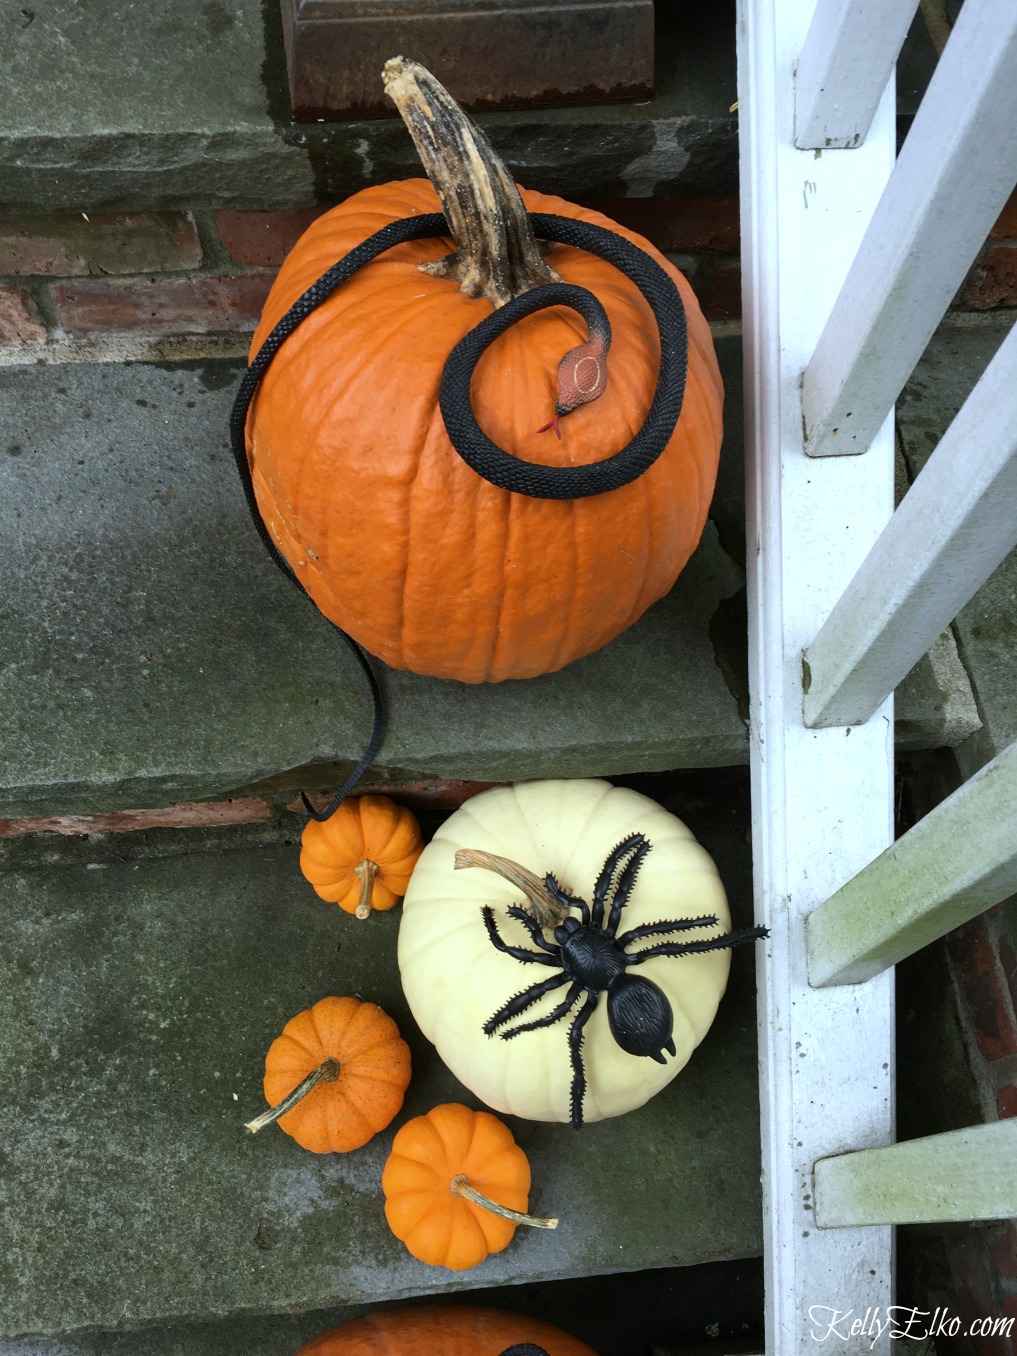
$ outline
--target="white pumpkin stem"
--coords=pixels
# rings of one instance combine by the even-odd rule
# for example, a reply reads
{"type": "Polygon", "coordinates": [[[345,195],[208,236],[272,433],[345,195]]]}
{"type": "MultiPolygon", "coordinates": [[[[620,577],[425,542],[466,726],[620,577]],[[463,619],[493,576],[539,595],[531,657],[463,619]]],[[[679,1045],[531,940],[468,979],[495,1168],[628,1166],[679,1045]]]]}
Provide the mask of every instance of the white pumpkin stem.
{"type": "Polygon", "coordinates": [[[559,1219],[535,1216],[514,1210],[491,1200],[471,1186],[465,1174],[459,1174],[450,1179],[450,1193],[468,1200],[498,1216],[518,1224],[523,1224],[538,1228],[553,1229],[558,1227],[559,1219]]]}
{"type": "Polygon", "coordinates": [[[245,1123],[245,1128],[253,1134],[279,1119],[295,1106],[320,1082],[333,1082],[338,1079],[340,1068],[339,1061],[333,1058],[328,1058],[307,1076],[280,1102],[249,1122],[245,1123]]]}
{"type": "Polygon", "coordinates": [[[533,872],[510,859],[479,849],[462,849],[457,851],[454,861],[454,869],[481,867],[492,871],[521,890],[526,897],[526,903],[539,926],[545,929],[554,929],[569,916],[569,909],[551,894],[544,881],[533,872]]]}
{"type": "Polygon", "coordinates": [[[373,891],[374,882],[380,870],[378,864],[369,859],[363,859],[354,869],[360,881],[360,893],[358,903],[355,910],[355,916],[360,919],[367,919],[372,911],[373,891]]]}
{"type": "Polygon", "coordinates": [[[419,266],[430,274],[457,279],[466,295],[487,297],[496,308],[532,288],[561,279],[544,261],[515,182],[479,127],[470,119],[435,77],[423,65],[400,56],[387,61],[383,73],[384,86],[404,121],[450,225],[457,252],[433,264],[419,266]]]}

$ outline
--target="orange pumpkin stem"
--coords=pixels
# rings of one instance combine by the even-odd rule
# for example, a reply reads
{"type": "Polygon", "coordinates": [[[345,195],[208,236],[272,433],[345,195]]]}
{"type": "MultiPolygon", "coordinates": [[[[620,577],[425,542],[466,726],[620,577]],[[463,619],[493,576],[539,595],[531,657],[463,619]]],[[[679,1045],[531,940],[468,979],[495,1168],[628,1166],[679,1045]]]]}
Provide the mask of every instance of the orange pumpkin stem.
{"type": "Polygon", "coordinates": [[[372,911],[373,891],[374,882],[380,870],[378,864],[369,859],[363,859],[354,869],[361,883],[359,899],[355,911],[355,916],[360,919],[367,919],[372,911]]]}
{"type": "Polygon", "coordinates": [[[455,854],[454,869],[481,867],[492,871],[521,890],[526,897],[526,903],[540,927],[552,930],[568,917],[569,909],[551,894],[544,881],[533,872],[510,859],[479,849],[461,849],[455,854]]]}
{"type": "Polygon", "coordinates": [[[491,1200],[471,1186],[465,1174],[458,1174],[450,1180],[450,1193],[464,1198],[500,1217],[518,1224],[523,1224],[538,1228],[553,1229],[558,1227],[559,1220],[555,1218],[534,1216],[514,1210],[491,1200]]]}
{"type": "Polygon", "coordinates": [[[340,1068],[339,1061],[331,1057],[324,1061],[304,1079],[284,1098],[277,1104],[246,1124],[244,1128],[253,1134],[279,1119],[294,1107],[320,1082],[333,1082],[338,1079],[340,1068]]]}
{"type": "Polygon", "coordinates": [[[472,121],[426,68],[402,56],[387,61],[383,73],[384,86],[402,117],[447,218],[457,248],[454,254],[422,268],[433,275],[456,278],[466,295],[487,297],[496,308],[528,290],[561,279],[543,260],[516,183],[478,126],[472,121]]]}

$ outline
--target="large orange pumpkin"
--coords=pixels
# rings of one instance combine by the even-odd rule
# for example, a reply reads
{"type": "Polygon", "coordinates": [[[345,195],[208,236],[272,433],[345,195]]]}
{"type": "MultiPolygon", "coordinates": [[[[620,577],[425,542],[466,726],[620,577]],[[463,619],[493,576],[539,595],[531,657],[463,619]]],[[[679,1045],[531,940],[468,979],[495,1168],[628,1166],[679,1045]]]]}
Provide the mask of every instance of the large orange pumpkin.
{"type": "MultiPolygon", "coordinates": [[[[634,482],[607,493],[566,501],[536,499],[497,488],[475,473],[451,446],[437,402],[442,367],[454,345],[492,311],[489,300],[464,295],[455,279],[425,275],[417,266],[449,254],[450,240],[428,239],[395,246],[355,273],[285,341],[263,378],[247,424],[247,444],[256,501],[272,539],[320,610],[371,653],[393,667],[474,683],[548,674],[608,643],[669,590],[701,538],[714,486],[722,431],[722,385],[708,327],[686,278],[645,240],[601,216],[562,199],[523,190],[528,211],[558,214],[606,226],[638,244],[671,274],[685,303],[689,341],[688,375],[681,418],[662,456],[634,482]]],[[[496,445],[531,462],[566,466],[601,462],[621,450],[643,424],[656,384],[660,344],[652,312],[634,284],[597,256],[554,244],[545,260],[564,280],[592,290],[606,308],[613,330],[606,392],[561,421],[561,439],[542,429],[553,417],[559,360],[587,335],[575,313],[558,307],[529,316],[496,340],[477,365],[471,392],[477,420],[496,445]]],[[[423,178],[368,187],[316,220],[287,257],[270,294],[251,349],[252,358],[289,307],[333,264],[389,221],[442,210],[431,183],[423,178]]]]}
{"type": "Polygon", "coordinates": [[[548,1322],[487,1307],[473,1306],[441,1305],[400,1309],[362,1316],[318,1336],[298,1352],[296,1356],[499,1356],[513,1347],[528,1343],[543,1349],[550,1356],[596,1356],[592,1349],[548,1322]]]}

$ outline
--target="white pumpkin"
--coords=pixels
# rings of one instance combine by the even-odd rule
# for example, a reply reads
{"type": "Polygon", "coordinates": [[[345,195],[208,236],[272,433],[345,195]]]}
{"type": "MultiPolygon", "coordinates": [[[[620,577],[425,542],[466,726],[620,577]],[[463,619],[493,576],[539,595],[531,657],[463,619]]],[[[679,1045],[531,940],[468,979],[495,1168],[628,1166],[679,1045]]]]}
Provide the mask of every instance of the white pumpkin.
{"type": "MultiPolygon", "coordinates": [[[[594,886],[611,851],[632,834],[643,834],[650,843],[617,928],[619,938],[636,927],[672,920],[713,917],[717,924],[632,940],[626,948],[628,955],[668,941],[686,942],[719,937],[731,928],[727,898],[713,861],[682,821],[642,794],[601,780],[539,780],[485,791],[468,801],[444,823],[419,859],[405,894],[397,954],[404,991],[415,1020],[454,1075],[488,1106],[500,1112],[537,1120],[569,1122],[573,1077],[568,1032],[587,995],[552,1024],[505,1039],[505,1033],[550,1013],[568,994],[568,985],[547,993],[488,1036],[483,1027],[512,997],[560,973],[546,964],[524,962],[496,948],[486,926],[482,908],[489,905],[498,934],[505,943],[534,954],[538,949],[524,922],[506,911],[527,901],[520,887],[484,868],[456,869],[456,852],[467,848],[508,858],[541,879],[549,872],[564,890],[592,905],[594,886]]],[[[717,949],[683,956],[656,956],[624,972],[652,980],[672,1006],[674,1054],[657,1059],[626,1053],[611,1034],[606,993],[602,992],[582,1036],[581,1057],[586,1080],[581,1119],[587,1123],[626,1112],[644,1104],[683,1068],[712,1023],[729,975],[730,950],[717,949]]],[[[554,927],[544,926],[543,936],[554,946],[554,927]]]]}

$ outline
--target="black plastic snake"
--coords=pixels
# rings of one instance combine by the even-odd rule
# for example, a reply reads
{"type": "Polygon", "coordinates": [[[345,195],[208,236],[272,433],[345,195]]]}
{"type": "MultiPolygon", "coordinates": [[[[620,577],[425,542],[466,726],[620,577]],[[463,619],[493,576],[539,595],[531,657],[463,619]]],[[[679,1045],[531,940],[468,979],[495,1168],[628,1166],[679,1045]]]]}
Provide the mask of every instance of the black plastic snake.
{"type": "MultiPolygon", "coordinates": [[[[548,283],[519,295],[489,315],[455,346],[445,363],[439,389],[439,404],[451,445],[476,473],[502,489],[538,498],[577,499],[607,492],[634,481],[656,461],[672,437],[682,408],[688,364],[688,342],[684,305],[674,281],[656,261],[626,238],[592,223],[552,214],[528,214],[536,237],[571,246],[604,258],[637,285],[655,317],[660,339],[660,364],[655,392],[645,421],[628,445],[606,460],[586,466],[554,467],[525,461],[496,446],[477,424],[470,398],[470,378],[482,354],[509,326],[546,307],[567,306],[583,316],[592,334],[598,330],[605,348],[611,332],[603,308],[588,290],[565,283],[548,283]]],[[[376,232],[336,263],[299,297],[269,334],[244,375],[230,415],[231,445],[253,522],[275,563],[304,592],[303,587],[270,535],[258,509],[245,442],[246,419],[260,380],[281,345],[306,317],[330,297],[345,280],[385,250],[408,241],[451,234],[444,214],[438,213],[399,219],[376,232]]],[[[374,705],[373,733],[358,764],[324,811],[316,811],[304,795],[304,806],[316,820],[328,819],[374,760],[383,735],[383,708],[378,684],[365,652],[351,636],[332,623],[352,650],[368,682],[374,705]]],[[[595,398],[599,390],[556,408],[556,420],[585,400],[595,398]]]]}

